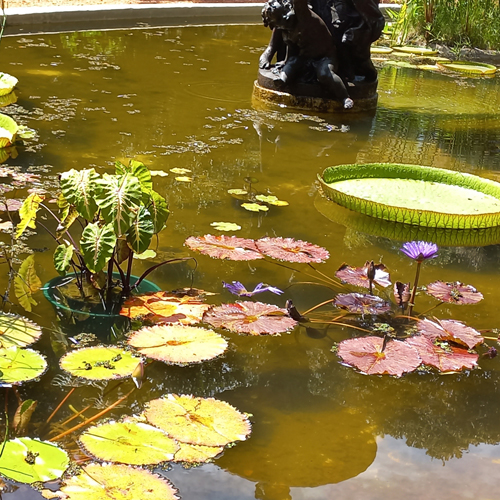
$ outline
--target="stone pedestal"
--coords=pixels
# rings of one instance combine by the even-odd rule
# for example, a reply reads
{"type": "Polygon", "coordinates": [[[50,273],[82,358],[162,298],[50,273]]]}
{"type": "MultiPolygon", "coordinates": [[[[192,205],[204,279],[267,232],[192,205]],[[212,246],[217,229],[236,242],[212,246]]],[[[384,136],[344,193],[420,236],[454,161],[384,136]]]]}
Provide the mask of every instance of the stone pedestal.
{"type": "Polygon", "coordinates": [[[342,102],[331,98],[319,84],[299,83],[284,86],[278,76],[270,70],[259,69],[258,79],[254,83],[253,98],[265,103],[288,107],[306,111],[312,111],[324,113],[352,113],[368,111],[376,109],[378,97],[377,90],[378,81],[366,83],[362,81],[354,83],[349,83],[348,88],[349,95],[354,101],[353,109],[344,109],[342,102]]]}

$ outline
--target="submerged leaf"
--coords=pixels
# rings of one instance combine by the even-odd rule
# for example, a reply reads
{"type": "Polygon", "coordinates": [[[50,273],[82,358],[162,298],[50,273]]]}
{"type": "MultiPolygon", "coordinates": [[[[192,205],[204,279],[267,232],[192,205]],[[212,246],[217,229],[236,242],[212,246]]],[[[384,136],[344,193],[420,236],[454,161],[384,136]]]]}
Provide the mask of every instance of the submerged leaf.
{"type": "Polygon", "coordinates": [[[120,314],[132,318],[142,317],[157,323],[178,323],[184,325],[189,325],[200,322],[204,313],[208,310],[210,306],[206,304],[197,296],[193,297],[186,295],[179,296],[173,293],[165,292],[153,292],[145,294],[133,296],[126,300],[123,304],[120,314]]]}
{"type": "Polygon", "coordinates": [[[213,258],[235,260],[235,261],[244,260],[251,260],[260,259],[264,258],[257,248],[254,240],[222,235],[218,236],[206,235],[205,236],[195,237],[191,236],[184,242],[190,249],[195,250],[203,254],[208,255],[213,258]]]}
{"type": "Polygon", "coordinates": [[[484,342],[484,338],[479,332],[459,321],[453,320],[436,320],[436,322],[426,319],[424,319],[418,323],[418,330],[420,334],[428,338],[433,342],[437,340],[451,341],[459,344],[471,349],[484,342]]]}
{"type": "Polygon", "coordinates": [[[404,373],[413,371],[420,365],[422,361],[419,356],[417,350],[405,342],[393,340],[389,340],[383,350],[384,343],[384,339],[379,337],[372,336],[370,337],[356,338],[344,340],[339,344],[337,353],[346,364],[356,367],[361,371],[367,374],[387,374],[400,376],[404,373]]]}
{"type": "Polygon", "coordinates": [[[135,357],[129,352],[117,347],[105,346],[83,348],[71,351],[61,358],[59,363],[62,369],[67,371],[75,376],[93,380],[105,380],[125,378],[131,376],[138,363],[139,359],[135,357]]]}
{"type": "Polygon", "coordinates": [[[266,237],[256,241],[257,250],[270,257],[288,262],[301,263],[321,263],[330,257],[327,250],[323,248],[305,241],[279,237],[274,238],[266,237]]]}
{"type": "Polygon", "coordinates": [[[0,474],[10,479],[23,483],[45,482],[61,477],[69,465],[69,459],[67,453],[54,444],[38,440],[23,437],[7,441],[0,457],[0,474]]]}
{"type": "Polygon", "coordinates": [[[274,305],[258,302],[246,301],[232,304],[223,304],[212,308],[203,316],[203,321],[215,327],[221,327],[239,333],[246,333],[252,335],[274,335],[286,332],[294,328],[297,322],[289,316],[286,309],[281,309],[274,305]]]}
{"type": "Polygon", "coordinates": [[[201,328],[178,325],[156,325],[152,327],[143,328],[133,333],[127,342],[146,357],[174,364],[196,363],[212,359],[224,352],[227,347],[227,343],[220,335],[213,331],[201,328]]]}
{"type": "Polygon", "coordinates": [[[47,370],[47,363],[44,357],[36,351],[29,349],[24,349],[13,346],[13,347],[4,348],[0,349],[0,385],[18,385],[35,379],[41,376],[47,370]]]}
{"type": "Polygon", "coordinates": [[[24,347],[32,344],[38,340],[42,333],[41,327],[25,318],[21,316],[4,313],[0,313],[0,348],[4,348],[13,346],[24,347]]]}
{"type": "Polygon", "coordinates": [[[374,315],[387,313],[391,311],[391,304],[379,297],[367,294],[351,293],[346,294],[339,294],[335,297],[334,304],[335,306],[348,311],[353,314],[363,314],[361,315],[369,314],[374,315]]]}
{"type": "Polygon", "coordinates": [[[460,305],[469,304],[475,304],[483,299],[483,295],[470,285],[465,285],[460,282],[447,282],[437,281],[427,286],[427,293],[430,295],[443,302],[451,303],[460,305]]]}
{"type": "Polygon", "coordinates": [[[89,455],[101,460],[134,465],[153,465],[172,460],[179,447],[177,443],[163,431],[150,425],[131,419],[120,422],[113,421],[91,427],[79,436],[79,441],[89,455]]]}
{"type": "Polygon", "coordinates": [[[150,401],[145,412],[146,417],[149,422],[163,430],[169,435],[182,442],[198,445],[213,446],[224,446],[232,442],[246,439],[252,430],[247,417],[226,402],[211,398],[198,398],[191,396],[170,394],[166,397],[150,401]]]}
{"type": "MultiPolygon", "coordinates": [[[[363,267],[355,267],[349,266],[345,263],[336,271],[335,276],[344,282],[357,286],[368,288],[370,281],[368,277],[368,270],[371,263],[367,260],[363,267]]],[[[375,274],[373,282],[383,287],[391,286],[390,276],[385,265],[380,263],[374,266],[375,274]]]]}
{"type": "Polygon", "coordinates": [[[112,464],[90,464],[82,468],[82,473],[77,476],[70,477],[60,489],[62,493],[66,495],[67,500],[178,500],[177,491],[168,480],[146,470],[129,466],[112,464]]]}

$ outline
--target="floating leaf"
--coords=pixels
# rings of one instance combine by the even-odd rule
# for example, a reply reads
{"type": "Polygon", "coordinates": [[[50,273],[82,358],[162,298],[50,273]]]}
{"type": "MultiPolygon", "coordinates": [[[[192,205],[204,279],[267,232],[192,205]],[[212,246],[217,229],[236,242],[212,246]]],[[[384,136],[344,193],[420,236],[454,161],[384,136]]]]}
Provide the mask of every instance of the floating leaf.
{"type": "Polygon", "coordinates": [[[32,344],[38,340],[42,333],[41,328],[36,324],[21,316],[4,313],[0,313],[0,348],[5,348],[13,346],[24,347],[32,344]]]}
{"type": "Polygon", "coordinates": [[[364,315],[367,314],[374,315],[387,313],[391,311],[391,304],[379,297],[367,294],[351,293],[346,294],[339,294],[335,297],[334,304],[335,306],[348,311],[351,313],[364,315]]]}
{"type": "Polygon", "coordinates": [[[248,194],[248,191],[244,189],[230,189],[226,192],[228,192],[228,194],[236,196],[244,196],[248,194]]]}
{"type": "Polygon", "coordinates": [[[145,356],[157,360],[175,364],[196,363],[212,359],[224,352],[227,347],[227,342],[217,333],[208,329],[177,325],[154,325],[156,326],[143,328],[133,333],[128,340],[128,344],[135,348],[145,356]]]}
{"type": "Polygon", "coordinates": [[[257,212],[263,211],[267,211],[270,209],[266,206],[255,203],[244,203],[240,206],[248,211],[257,212]]]}
{"type": "Polygon", "coordinates": [[[434,343],[431,338],[423,335],[411,337],[407,340],[408,344],[416,348],[423,363],[435,367],[442,372],[459,371],[463,369],[472,369],[477,365],[478,355],[474,353],[470,353],[465,349],[447,345],[445,342],[441,343],[434,343]]]}
{"type": "Polygon", "coordinates": [[[275,196],[269,195],[256,195],[255,198],[259,201],[270,204],[270,205],[279,206],[288,206],[289,204],[288,202],[280,200],[275,196]]]}
{"type": "Polygon", "coordinates": [[[166,432],[170,436],[182,442],[198,445],[213,446],[224,446],[232,442],[246,439],[252,430],[247,417],[226,402],[211,398],[198,398],[191,396],[170,394],[166,397],[150,401],[146,410],[145,415],[148,421],[166,432]]]}
{"type": "Polygon", "coordinates": [[[188,295],[179,296],[173,293],[163,292],[153,292],[141,295],[133,296],[125,301],[120,312],[121,315],[131,318],[143,317],[148,319],[157,323],[177,323],[185,325],[189,325],[200,322],[203,315],[210,307],[197,297],[192,297],[188,295]]]}
{"type": "Polygon", "coordinates": [[[151,177],[152,176],[154,176],[165,177],[169,175],[167,172],[160,170],[150,170],[151,177]]]}
{"type": "Polygon", "coordinates": [[[23,437],[7,441],[0,457],[0,474],[10,479],[23,483],[45,482],[61,477],[69,465],[69,459],[67,453],[54,444],[38,440],[23,437]]]}
{"type": "Polygon", "coordinates": [[[6,73],[0,72],[0,96],[3,96],[9,94],[14,88],[17,84],[18,83],[18,79],[17,78],[6,73]]]}
{"type": "Polygon", "coordinates": [[[35,268],[34,254],[30,254],[22,263],[14,280],[14,287],[15,293],[20,305],[28,312],[32,312],[32,305],[37,305],[37,302],[33,299],[32,294],[39,290],[42,286],[42,282],[36,273],[35,268]]]}
{"type": "Polygon", "coordinates": [[[286,309],[281,309],[274,305],[258,302],[246,301],[232,304],[223,304],[212,308],[203,316],[203,321],[215,327],[221,327],[239,333],[246,333],[252,335],[270,335],[284,333],[294,328],[297,322],[289,316],[286,309]]]}
{"type": "Polygon", "coordinates": [[[235,223],[225,222],[212,222],[210,225],[216,229],[220,231],[237,231],[241,229],[241,228],[242,227],[235,223]]]}
{"type": "Polygon", "coordinates": [[[361,371],[367,374],[387,374],[400,376],[404,373],[413,371],[420,365],[422,361],[419,356],[417,350],[405,342],[393,340],[388,341],[383,351],[384,339],[379,337],[371,336],[368,337],[349,339],[340,342],[337,353],[342,359],[344,363],[357,368],[361,371]]]}
{"type": "Polygon", "coordinates": [[[455,72],[462,73],[466,73],[480,75],[492,75],[496,73],[497,67],[491,64],[483,63],[480,62],[462,61],[445,62],[437,61],[438,66],[442,67],[455,72]]]}
{"type": "Polygon", "coordinates": [[[418,55],[426,55],[428,56],[437,54],[439,52],[435,49],[427,47],[409,46],[394,46],[393,49],[396,52],[401,52],[409,54],[418,55]]]}
{"type": "Polygon", "coordinates": [[[19,127],[15,121],[10,117],[4,114],[0,114],[0,148],[4,148],[10,146],[15,140],[19,127]]]}
{"type": "Polygon", "coordinates": [[[153,465],[172,460],[179,447],[176,442],[163,431],[148,424],[131,419],[120,422],[113,421],[91,427],[79,436],[79,442],[89,455],[101,460],[134,465],[153,465]]]}
{"type": "Polygon", "coordinates": [[[484,342],[484,338],[479,332],[459,321],[453,320],[436,320],[436,322],[426,319],[424,319],[417,324],[418,332],[423,336],[428,337],[433,343],[437,340],[450,341],[460,344],[470,349],[471,349],[484,342]]]}
{"type": "Polygon", "coordinates": [[[175,180],[181,182],[192,182],[193,178],[192,177],[184,176],[178,176],[180,177],[175,177],[175,180]]]}
{"type": "Polygon", "coordinates": [[[264,258],[257,248],[254,240],[222,235],[219,236],[205,235],[198,237],[191,236],[184,242],[190,249],[195,250],[203,254],[208,255],[213,258],[235,260],[254,260],[264,258]]]}
{"type": "MultiPolygon", "coordinates": [[[[352,267],[344,263],[337,271],[334,275],[344,282],[360,287],[369,288],[369,283],[370,281],[367,274],[370,263],[368,260],[363,267],[352,267]]],[[[381,263],[374,266],[375,271],[375,275],[373,282],[383,287],[391,286],[390,276],[385,265],[381,263]]]]}
{"type": "Polygon", "coordinates": [[[257,250],[270,257],[289,262],[300,263],[321,263],[330,257],[327,250],[311,243],[300,240],[296,240],[292,238],[286,238],[278,237],[274,238],[266,237],[256,241],[257,250]]]}
{"type": "Polygon", "coordinates": [[[151,249],[149,249],[139,254],[134,253],[133,257],[134,259],[145,260],[154,258],[157,255],[155,251],[151,249]]]}
{"type": "Polygon", "coordinates": [[[447,282],[437,281],[427,286],[427,293],[430,295],[443,302],[451,303],[459,305],[470,304],[475,304],[483,299],[483,295],[470,285],[465,285],[459,281],[455,282],[447,282]]]}
{"type": "Polygon", "coordinates": [[[7,199],[5,200],[0,202],[0,211],[7,211],[14,212],[20,210],[23,204],[23,200],[13,199],[7,199]]]}
{"type": "Polygon", "coordinates": [[[67,500],[173,500],[179,500],[175,490],[169,481],[146,470],[129,466],[112,464],[90,464],[82,468],[82,473],[65,480],[65,485],[60,488],[61,492],[66,495],[67,500]]]}
{"type": "Polygon", "coordinates": [[[6,384],[9,385],[16,385],[33,380],[41,376],[47,368],[47,363],[44,357],[39,353],[30,349],[24,349],[14,346],[0,349],[0,385],[6,384]]]}
{"type": "Polygon", "coordinates": [[[117,347],[105,346],[83,348],[71,351],[61,358],[59,363],[62,368],[75,376],[93,380],[105,380],[125,378],[131,376],[138,363],[139,359],[135,357],[129,352],[117,347]]]}
{"type": "Polygon", "coordinates": [[[178,441],[180,448],[176,453],[173,461],[177,462],[193,464],[194,463],[204,463],[209,461],[221,453],[225,448],[221,446],[211,446],[195,445],[178,441]]]}
{"type": "Polygon", "coordinates": [[[192,172],[192,170],[184,168],[175,167],[170,169],[170,172],[177,174],[183,175],[188,173],[192,172]]]}

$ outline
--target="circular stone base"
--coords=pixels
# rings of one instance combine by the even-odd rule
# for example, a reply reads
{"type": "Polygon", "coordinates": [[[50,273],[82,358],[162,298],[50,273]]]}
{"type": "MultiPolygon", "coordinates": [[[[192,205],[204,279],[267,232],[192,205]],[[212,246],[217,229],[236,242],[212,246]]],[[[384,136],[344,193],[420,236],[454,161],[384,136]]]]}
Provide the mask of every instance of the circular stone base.
{"type": "Polygon", "coordinates": [[[342,102],[331,98],[319,84],[308,84],[300,83],[284,86],[278,76],[269,70],[259,69],[258,79],[254,82],[253,97],[258,100],[266,103],[303,110],[330,113],[367,111],[376,109],[378,97],[377,92],[377,81],[367,83],[363,82],[349,83],[348,91],[355,104],[352,109],[344,109],[342,102]]]}

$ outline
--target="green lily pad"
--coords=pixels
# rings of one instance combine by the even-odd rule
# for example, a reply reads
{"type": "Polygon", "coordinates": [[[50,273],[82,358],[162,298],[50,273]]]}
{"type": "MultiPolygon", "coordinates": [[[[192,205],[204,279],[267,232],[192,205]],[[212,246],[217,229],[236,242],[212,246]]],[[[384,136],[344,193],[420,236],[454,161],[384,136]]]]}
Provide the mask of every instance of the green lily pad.
{"type": "Polygon", "coordinates": [[[0,458],[0,474],[10,479],[23,483],[45,482],[61,477],[69,465],[69,459],[67,453],[57,446],[51,443],[29,438],[16,438],[5,443],[5,447],[0,458]]]}
{"type": "Polygon", "coordinates": [[[14,88],[17,84],[18,83],[18,79],[13,76],[6,73],[0,72],[0,96],[3,96],[8,94],[11,93],[14,88]]]}
{"type": "Polygon", "coordinates": [[[177,174],[184,175],[192,172],[192,170],[184,168],[176,167],[170,169],[170,172],[177,174]]]}
{"type": "Polygon", "coordinates": [[[448,62],[438,62],[437,63],[439,66],[452,71],[462,73],[466,73],[480,75],[491,75],[495,74],[497,70],[496,66],[490,64],[477,62],[460,61],[448,62]]]}
{"type": "Polygon", "coordinates": [[[4,313],[0,313],[0,348],[5,348],[13,346],[21,347],[25,347],[32,344],[38,340],[42,333],[41,327],[25,318],[21,316],[8,314],[4,313]]]}
{"type": "Polygon", "coordinates": [[[407,224],[450,229],[476,229],[500,226],[500,183],[465,173],[415,165],[393,164],[358,164],[329,167],[324,171],[320,181],[326,196],[340,205],[369,216],[407,224]]]}
{"type": "Polygon", "coordinates": [[[242,203],[241,207],[249,211],[256,212],[263,211],[267,211],[270,209],[266,206],[255,203],[242,203]]]}
{"type": "Polygon", "coordinates": [[[395,46],[397,47],[393,47],[393,48],[396,53],[398,52],[407,54],[420,55],[434,55],[438,53],[438,51],[434,49],[426,47],[408,46],[395,46]]]}
{"type": "Polygon", "coordinates": [[[370,49],[371,54],[389,54],[393,52],[393,49],[389,47],[379,46],[372,46],[370,49]]]}
{"type": "Polygon", "coordinates": [[[0,148],[8,147],[15,141],[15,137],[19,129],[18,125],[13,119],[6,115],[0,113],[0,148]]]}
{"type": "Polygon", "coordinates": [[[173,461],[176,462],[192,464],[203,463],[207,462],[219,455],[225,448],[221,446],[217,447],[198,445],[193,445],[188,443],[178,442],[180,446],[179,450],[176,453],[173,461]]]}
{"type": "Polygon", "coordinates": [[[22,383],[33,380],[41,376],[47,368],[47,363],[44,357],[39,353],[30,349],[22,349],[15,346],[0,349],[0,385],[19,385],[22,383]]]}
{"type": "Polygon", "coordinates": [[[151,249],[149,249],[139,254],[134,253],[133,256],[134,259],[143,260],[151,259],[155,257],[157,255],[155,251],[151,249]]]}
{"type": "Polygon", "coordinates": [[[220,231],[225,231],[227,232],[232,231],[236,231],[241,230],[241,226],[235,223],[225,222],[212,222],[210,225],[216,229],[220,231]]]}
{"type": "Polygon", "coordinates": [[[68,479],[60,489],[66,496],[67,500],[173,500],[179,500],[175,489],[168,480],[146,470],[129,466],[112,464],[90,464],[82,468],[82,473],[68,479]]]}
{"type": "Polygon", "coordinates": [[[255,198],[259,201],[270,204],[270,205],[279,206],[288,206],[289,204],[288,202],[280,200],[275,196],[271,195],[255,195],[257,196],[255,198]]]}
{"type": "Polygon", "coordinates": [[[226,192],[228,192],[228,194],[235,196],[243,196],[248,195],[248,191],[244,189],[230,189],[226,192]]]}
{"type": "Polygon", "coordinates": [[[179,447],[175,440],[171,438],[163,431],[150,425],[133,419],[127,421],[119,422],[112,421],[101,425],[94,426],[85,431],[79,438],[80,443],[88,454],[100,460],[135,465],[153,465],[172,460],[179,447]]]}
{"type": "Polygon", "coordinates": [[[61,358],[60,363],[61,368],[75,376],[93,380],[105,380],[125,378],[131,376],[139,361],[132,353],[117,347],[101,346],[78,349],[70,352],[61,358]]]}

